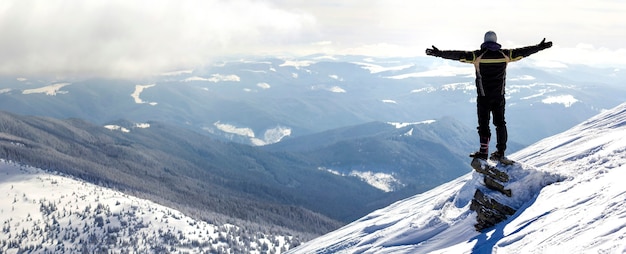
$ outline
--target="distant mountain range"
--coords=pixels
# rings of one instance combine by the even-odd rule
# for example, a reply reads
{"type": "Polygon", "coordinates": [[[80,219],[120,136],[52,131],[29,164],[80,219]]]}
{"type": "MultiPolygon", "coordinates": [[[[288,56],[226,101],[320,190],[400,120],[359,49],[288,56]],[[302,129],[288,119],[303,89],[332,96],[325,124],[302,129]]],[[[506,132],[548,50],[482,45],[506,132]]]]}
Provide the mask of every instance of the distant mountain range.
{"type": "Polygon", "coordinates": [[[71,175],[87,181],[151,199],[174,207],[201,218],[207,211],[265,225],[276,225],[302,232],[317,234],[327,232],[368,212],[405,197],[425,191],[468,171],[464,152],[472,147],[469,136],[472,131],[451,118],[421,123],[399,124],[373,122],[298,138],[294,137],[270,146],[258,147],[216,140],[188,129],[156,122],[140,123],[120,121],[101,126],[77,119],[62,120],[44,117],[23,116],[2,112],[0,116],[0,157],[10,160],[71,175]]]}
{"type": "MultiPolygon", "coordinates": [[[[193,217],[205,220],[240,220],[270,227],[277,226],[305,234],[322,234],[398,200],[430,189],[468,172],[467,154],[477,148],[473,67],[429,58],[407,58],[379,59],[356,56],[331,57],[317,55],[296,59],[276,58],[228,61],[196,70],[174,72],[143,80],[43,80],[36,77],[0,77],[0,109],[7,111],[0,113],[0,158],[62,173],[171,206],[193,217]]],[[[542,138],[559,132],[621,102],[626,74],[618,70],[578,66],[536,67],[531,58],[522,63],[511,65],[509,72],[507,118],[510,133],[509,152],[513,152],[542,138]]]]}
{"type": "MultiPolygon", "coordinates": [[[[322,169],[336,174],[356,176],[385,191],[401,192],[406,194],[425,191],[433,187],[431,183],[467,171],[467,152],[475,147],[474,140],[474,131],[451,118],[412,123],[387,123],[375,122],[326,131],[302,137],[288,138],[279,143],[263,147],[264,150],[305,154],[308,159],[316,162],[322,169]]],[[[512,150],[519,149],[521,145],[512,143],[512,150]]]]}
{"type": "MultiPolygon", "coordinates": [[[[42,80],[35,77],[0,77],[0,109],[20,114],[83,119],[98,124],[105,124],[122,119],[134,122],[157,121],[196,130],[220,139],[255,145],[265,145],[278,142],[286,137],[298,137],[329,130],[371,122],[417,122],[445,117],[451,117],[470,127],[476,126],[474,75],[471,65],[424,57],[408,58],[375,58],[359,56],[332,56],[315,55],[296,59],[270,58],[226,61],[199,69],[173,72],[142,80],[42,80]]],[[[507,88],[508,100],[507,115],[511,140],[526,146],[542,138],[562,131],[606,109],[617,105],[625,91],[626,74],[620,70],[595,68],[586,66],[544,65],[535,64],[532,57],[510,65],[507,88]]]]}

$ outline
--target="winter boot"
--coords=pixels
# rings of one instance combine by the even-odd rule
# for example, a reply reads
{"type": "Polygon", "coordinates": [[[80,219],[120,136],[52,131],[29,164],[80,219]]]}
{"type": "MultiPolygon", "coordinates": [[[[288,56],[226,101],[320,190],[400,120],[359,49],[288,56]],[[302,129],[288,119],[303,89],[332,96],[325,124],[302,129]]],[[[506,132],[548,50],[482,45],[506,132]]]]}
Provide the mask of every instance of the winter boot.
{"type": "Polygon", "coordinates": [[[503,158],[505,157],[503,151],[497,150],[499,151],[496,151],[492,153],[491,154],[489,159],[495,161],[499,161],[503,158]]]}
{"type": "Polygon", "coordinates": [[[488,154],[480,151],[476,151],[478,152],[471,153],[469,156],[473,158],[485,160],[485,162],[488,158],[488,154]]]}
{"type": "Polygon", "coordinates": [[[498,150],[498,151],[492,153],[489,159],[493,161],[496,161],[502,163],[506,165],[510,165],[514,163],[514,162],[506,157],[505,156],[504,151],[502,151],[498,150]]]}

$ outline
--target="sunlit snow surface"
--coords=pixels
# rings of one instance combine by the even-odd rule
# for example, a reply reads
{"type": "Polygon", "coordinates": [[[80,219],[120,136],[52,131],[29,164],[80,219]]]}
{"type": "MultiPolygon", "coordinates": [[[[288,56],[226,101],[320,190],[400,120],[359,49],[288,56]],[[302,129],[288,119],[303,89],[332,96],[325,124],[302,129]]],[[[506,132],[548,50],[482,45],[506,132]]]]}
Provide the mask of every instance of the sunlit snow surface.
{"type": "Polygon", "coordinates": [[[396,203],[372,213],[342,228],[293,249],[291,253],[622,253],[626,252],[626,164],[626,104],[622,104],[560,134],[543,140],[511,156],[515,160],[522,164],[506,168],[512,179],[509,186],[513,191],[513,197],[506,202],[519,210],[507,220],[481,234],[473,230],[477,215],[469,209],[469,204],[476,188],[484,189],[478,173],[470,173],[430,191],[396,203]]]}
{"type": "Polygon", "coordinates": [[[262,253],[270,250],[280,254],[283,249],[289,248],[288,236],[268,235],[258,232],[250,232],[254,239],[245,241],[241,236],[247,234],[243,228],[230,224],[215,225],[189,217],[178,211],[152,202],[99,186],[45,171],[0,160],[0,234],[0,253],[18,253],[27,249],[32,253],[95,253],[100,252],[109,253],[164,253],[168,252],[199,253],[237,253],[234,247],[246,248],[248,253],[262,253]]]}

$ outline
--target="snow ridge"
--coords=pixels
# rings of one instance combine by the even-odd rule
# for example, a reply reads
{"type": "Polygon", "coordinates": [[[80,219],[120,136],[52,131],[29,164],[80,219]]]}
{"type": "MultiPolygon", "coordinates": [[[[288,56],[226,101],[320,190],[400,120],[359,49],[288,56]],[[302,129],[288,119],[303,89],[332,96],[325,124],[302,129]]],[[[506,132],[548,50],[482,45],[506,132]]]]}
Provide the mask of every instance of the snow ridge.
{"type": "Polygon", "coordinates": [[[625,197],[626,187],[622,182],[626,177],[626,102],[616,108],[606,111],[567,131],[541,141],[511,156],[511,158],[523,163],[506,168],[512,179],[508,186],[513,192],[513,197],[506,202],[518,211],[503,222],[481,233],[473,229],[477,213],[469,211],[468,205],[476,188],[487,191],[476,173],[471,173],[424,193],[393,204],[370,214],[342,228],[306,243],[288,253],[622,253],[626,252],[626,207],[625,197]]]}
{"type": "Polygon", "coordinates": [[[351,253],[355,252],[410,253],[427,253],[446,247],[452,243],[457,244],[465,242],[470,238],[478,235],[473,226],[476,222],[476,214],[468,209],[475,190],[480,189],[483,193],[496,198],[504,204],[515,209],[523,208],[525,204],[534,199],[541,189],[550,184],[563,180],[561,176],[542,171],[531,166],[518,163],[510,166],[501,167],[511,178],[506,187],[512,189],[513,197],[509,198],[498,192],[484,186],[482,174],[474,172],[452,182],[430,191],[374,212],[367,216],[335,232],[321,237],[294,250],[293,253],[351,253]],[[319,249],[315,242],[322,244],[332,243],[319,249]],[[444,242],[435,241],[431,239],[448,239],[444,242]],[[337,234],[344,235],[343,239],[337,238],[337,234]]]}

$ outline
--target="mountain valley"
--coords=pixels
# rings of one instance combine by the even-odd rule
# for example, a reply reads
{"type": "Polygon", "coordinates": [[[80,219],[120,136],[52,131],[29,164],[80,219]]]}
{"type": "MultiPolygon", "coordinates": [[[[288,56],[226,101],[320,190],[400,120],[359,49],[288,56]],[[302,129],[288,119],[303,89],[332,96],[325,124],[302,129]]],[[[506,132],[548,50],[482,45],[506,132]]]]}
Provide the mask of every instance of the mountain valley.
{"type": "MultiPolygon", "coordinates": [[[[161,241],[171,236],[154,227],[147,233],[140,230],[116,235],[149,234],[155,246],[169,246],[171,250],[193,250],[200,241],[213,241],[212,245],[204,245],[205,250],[222,248],[219,252],[242,250],[261,253],[278,253],[341,227],[395,202],[428,191],[469,172],[467,154],[476,149],[475,102],[472,67],[423,58],[382,58],[314,55],[297,59],[265,58],[250,60],[232,60],[198,69],[168,73],[141,80],[90,79],[86,80],[47,80],[34,77],[0,77],[0,155],[9,171],[2,188],[9,188],[13,203],[34,202],[47,209],[50,200],[26,190],[13,190],[23,175],[53,174],[79,181],[70,186],[94,184],[122,195],[149,200],[172,211],[149,208],[133,210],[132,215],[153,212],[170,220],[185,220],[193,226],[202,224],[202,231],[215,226],[225,234],[213,233],[195,243],[189,243],[188,229],[177,228],[181,233],[170,245],[161,241]],[[262,234],[240,240],[242,234],[262,234]]],[[[545,137],[556,134],[622,102],[624,74],[618,70],[576,66],[541,68],[530,62],[511,68],[507,92],[507,118],[510,136],[508,152],[513,153],[545,137]]],[[[86,236],[74,237],[71,243],[57,236],[47,246],[81,242],[85,248],[105,247],[107,231],[98,214],[107,213],[116,216],[130,208],[117,209],[115,204],[84,201],[77,209],[101,207],[82,217],[103,226],[93,233],[99,237],[96,245],[85,245],[86,236]]],[[[46,224],[54,225],[59,216],[57,206],[52,213],[41,212],[46,224]]],[[[11,204],[4,204],[4,219],[13,234],[18,227],[6,217],[11,204]]],[[[37,239],[28,241],[29,248],[43,248],[37,239]]],[[[56,186],[50,181],[35,177],[26,178],[44,182],[44,186],[56,186]]],[[[65,223],[65,235],[76,231],[65,223]]],[[[59,193],[58,203],[70,202],[59,193]]],[[[7,239],[3,246],[16,246],[7,239]]],[[[113,226],[124,220],[111,219],[113,226]]],[[[76,217],[66,218],[76,223],[76,217]]],[[[30,218],[20,218],[25,224],[30,218]]]]}

